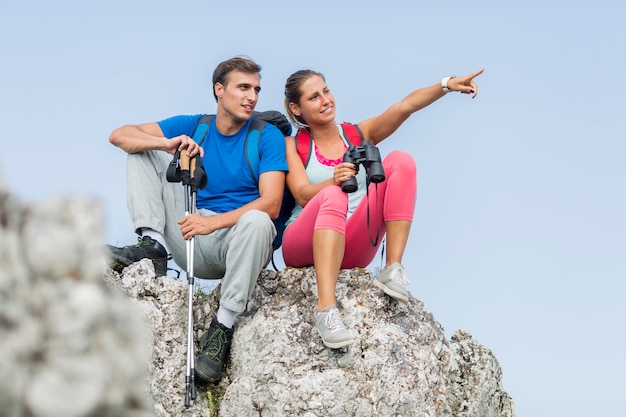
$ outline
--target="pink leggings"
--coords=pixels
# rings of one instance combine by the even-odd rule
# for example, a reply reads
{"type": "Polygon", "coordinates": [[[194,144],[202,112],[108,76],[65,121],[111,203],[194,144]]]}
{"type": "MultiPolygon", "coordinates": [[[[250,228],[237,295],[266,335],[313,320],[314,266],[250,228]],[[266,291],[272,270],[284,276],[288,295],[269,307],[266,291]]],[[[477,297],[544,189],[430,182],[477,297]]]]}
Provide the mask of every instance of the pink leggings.
{"type": "Polygon", "coordinates": [[[369,200],[366,194],[351,217],[346,221],[348,201],[348,195],[342,191],[340,186],[329,186],[324,188],[308,202],[296,220],[285,229],[282,248],[284,261],[287,266],[300,267],[313,265],[313,230],[333,230],[345,235],[345,252],[341,267],[343,269],[359,267],[365,268],[374,258],[386,230],[385,221],[413,220],[417,188],[416,165],[411,155],[401,151],[393,151],[382,162],[387,179],[378,185],[378,192],[374,183],[369,185],[369,200]],[[379,229],[380,233],[376,246],[372,245],[379,229]],[[369,201],[369,231],[367,225],[367,209],[369,201]]]}

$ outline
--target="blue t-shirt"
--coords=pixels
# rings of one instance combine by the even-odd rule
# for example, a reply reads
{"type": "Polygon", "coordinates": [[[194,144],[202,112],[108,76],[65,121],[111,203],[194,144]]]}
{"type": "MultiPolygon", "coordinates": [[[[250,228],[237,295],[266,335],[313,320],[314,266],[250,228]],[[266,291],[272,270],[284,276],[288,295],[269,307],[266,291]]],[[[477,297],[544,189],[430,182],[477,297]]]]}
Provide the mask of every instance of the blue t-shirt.
{"type": "MultiPolygon", "coordinates": [[[[208,132],[201,146],[204,150],[203,162],[207,177],[207,184],[205,188],[198,190],[196,204],[198,208],[203,208],[219,213],[231,211],[240,207],[260,197],[258,188],[247,164],[244,149],[244,145],[251,119],[236,133],[232,135],[223,135],[217,129],[213,118],[208,132]]],[[[288,171],[286,159],[285,142],[284,136],[281,131],[270,123],[266,123],[261,133],[259,141],[260,163],[257,178],[263,173],[271,171],[288,171]]],[[[176,116],[157,122],[166,138],[171,138],[181,135],[192,136],[201,114],[176,116]]]]}

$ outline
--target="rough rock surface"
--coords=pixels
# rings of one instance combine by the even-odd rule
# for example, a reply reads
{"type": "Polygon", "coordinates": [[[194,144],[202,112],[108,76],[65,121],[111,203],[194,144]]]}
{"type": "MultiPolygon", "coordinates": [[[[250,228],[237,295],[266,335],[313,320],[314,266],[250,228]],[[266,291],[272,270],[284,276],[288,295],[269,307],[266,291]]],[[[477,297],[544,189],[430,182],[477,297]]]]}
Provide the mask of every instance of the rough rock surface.
{"type": "MultiPolygon", "coordinates": [[[[502,387],[500,366],[491,352],[461,330],[447,341],[442,328],[424,304],[411,296],[408,305],[396,303],[371,284],[370,272],[358,269],[341,271],[336,296],[345,321],[353,330],[357,342],[344,350],[325,349],[313,325],[316,302],[316,286],[313,268],[264,271],[245,313],[238,319],[230,359],[220,384],[198,387],[198,396],[189,408],[184,406],[186,356],[187,282],[171,277],[155,277],[151,262],[144,260],[128,267],[121,276],[104,266],[101,237],[101,213],[99,205],[87,199],[64,197],[33,205],[22,204],[0,185],[0,415],[11,417],[32,417],[265,416],[439,416],[514,417],[513,402],[502,387]]],[[[219,298],[219,285],[210,295],[196,294],[193,307],[195,341],[203,333],[215,313],[219,298]]]]}
{"type": "Polygon", "coordinates": [[[504,390],[502,384],[502,371],[495,357],[490,350],[481,345],[468,333],[462,330],[457,330],[451,339],[450,346],[452,352],[450,364],[448,368],[448,397],[453,416],[460,417],[480,416],[485,417],[514,417],[514,405],[508,394],[504,390]]]}
{"type": "Polygon", "coordinates": [[[34,205],[24,205],[0,185],[0,415],[10,417],[146,417],[155,415],[151,399],[145,390],[151,341],[147,337],[144,320],[129,299],[102,281],[103,267],[101,249],[101,209],[94,201],[78,198],[58,198],[34,205]]]}
{"type": "MultiPolygon", "coordinates": [[[[316,302],[316,285],[313,268],[288,268],[279,272],[265,271],[260,276],[255,294],[237,324],[229,362],[222,381],[218,385],[198,386],[198,397],[189,408],[184,408],[186,349],[186,303],[187,283],[170,277],[154,278],[151,262],[141,261],[127,268],[122,275],[109,270],[105,280],[122,289],[142,306],[155,340],[150,388],[159,416],[193,415],[200,416],[439,416],[514,417],[513,403],[501,385],[501,372],[495,357],[465,332],[460,331],[448,342],[441,326],[423,303],[411,296],[408,306],[392,300],[371,284],[370,272],[359,269],[341,271],[337,291],[337,300],[345,321],[354,331],[356,343],[343,350],[325,349],[313,325],[316,302]]],[[[196,340],[208,326],[218,304],[219,285],[211,295],[196,295],[193,308],[196,340]]]]}

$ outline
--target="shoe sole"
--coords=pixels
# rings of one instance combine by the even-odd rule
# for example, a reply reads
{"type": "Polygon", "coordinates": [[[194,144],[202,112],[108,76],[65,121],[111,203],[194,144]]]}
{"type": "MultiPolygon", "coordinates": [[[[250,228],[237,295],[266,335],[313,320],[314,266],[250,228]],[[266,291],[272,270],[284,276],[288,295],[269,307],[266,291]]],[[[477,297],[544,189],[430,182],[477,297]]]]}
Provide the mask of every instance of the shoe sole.
{"type": "Polygon", "coordinates": [[[195,375],[198,379],[201,382],[205,384],[210,383],[214,383],[212,384],[218,383],[221,379],[221,375],[217,377],[210,377],[203,374],[196,369],[195,370],[195,375]]]}
{"type": "Polygon", "coordinates": [[[344,340],[346,341],[334,342],[328,342],[323,339],[322,340],[324,345],[329,348],[333,349],[337,349],[345,347],[350,345],[354,343],[354,339],[344,340]]]}
{"type": "Polygon", "coordinates": [[[375,279],[374,279],[373,283],[384,292],[391,297],[397,300],[406,304],[408,303],[408,296],[404,294],[399,293],[393,290],[388,287],[383,283],[375,279]]]}

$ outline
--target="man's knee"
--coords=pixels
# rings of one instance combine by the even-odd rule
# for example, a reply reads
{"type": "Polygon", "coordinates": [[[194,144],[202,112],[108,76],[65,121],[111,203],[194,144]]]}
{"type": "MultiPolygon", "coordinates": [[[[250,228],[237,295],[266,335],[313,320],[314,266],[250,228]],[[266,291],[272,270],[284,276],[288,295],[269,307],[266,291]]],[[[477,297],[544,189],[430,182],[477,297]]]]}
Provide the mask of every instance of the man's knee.
{"type": "Polygon", "coordinates": [[[238,221],[236,227],[238,229],[251,231],[253,233],[245,233],[250,236],[257,236],[261,238],[273,239],[276,233],[272,220],[266,212],[259,210],[250,210],[242,215],[238,221]]]}
{"type": "Polygon", "coordinates": [[[245,225],[249,224],[254,225],[261,225],[261,226],[272,222],[269,216],[266,212],[259,210],[249,210],[241,216],[237,224],[245,225]]]}

